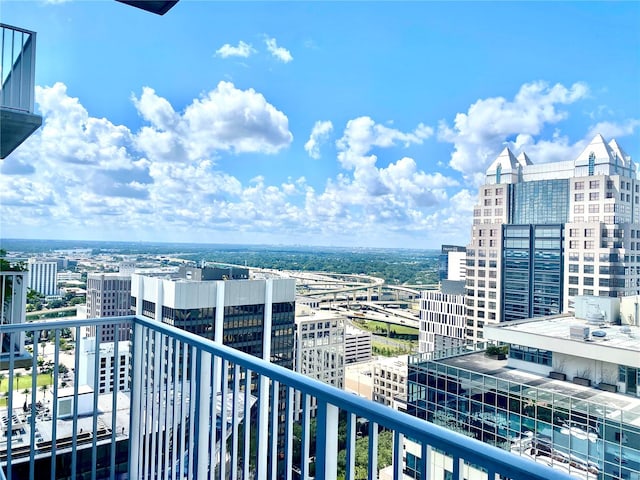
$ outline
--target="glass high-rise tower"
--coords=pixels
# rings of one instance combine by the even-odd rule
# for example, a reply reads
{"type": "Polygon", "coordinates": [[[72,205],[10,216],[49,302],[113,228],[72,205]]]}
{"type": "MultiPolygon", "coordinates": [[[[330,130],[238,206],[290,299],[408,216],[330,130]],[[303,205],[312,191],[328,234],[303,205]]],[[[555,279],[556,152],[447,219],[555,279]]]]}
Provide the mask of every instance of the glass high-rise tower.
{"type": "Polygon", "coordinates": [[[484,185],[480,187],[478,203],[475,207],[471,243],[467,246],[466,299],[466,339],[474,341],[482,341],[482,329],[485,324],[548,315],[571,310],[576,295],[618,296],[640,294],[640,189],[635,164],[614,139],[607,143],[601,135],[597,135],[575,160],[535,165],[524,152],[517,157],[506,147],[487,170],[484,185]]]}

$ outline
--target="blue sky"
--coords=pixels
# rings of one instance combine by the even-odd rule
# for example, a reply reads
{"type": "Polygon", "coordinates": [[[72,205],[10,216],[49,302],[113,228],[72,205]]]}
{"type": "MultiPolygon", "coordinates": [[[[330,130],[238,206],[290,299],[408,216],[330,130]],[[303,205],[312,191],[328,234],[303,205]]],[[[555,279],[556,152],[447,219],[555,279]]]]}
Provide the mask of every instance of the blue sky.
{"type": "Polygon", "coordinates": [[[535,164],[575,158],[597,132],[614,139],[638,162],[640,154],[640,2],[499,3],[372,2],[218,2],[182,0],[162,18],[113,1],[0,1],[1,22],[37,31],[36,108],[43,116],[42,129],[0,164],[1,237],[390,247],[437,248],[443,243],[466,244],[470,236],[472,210],[485,169],[507,144],[517,155],[524,150],[535,164]]]}

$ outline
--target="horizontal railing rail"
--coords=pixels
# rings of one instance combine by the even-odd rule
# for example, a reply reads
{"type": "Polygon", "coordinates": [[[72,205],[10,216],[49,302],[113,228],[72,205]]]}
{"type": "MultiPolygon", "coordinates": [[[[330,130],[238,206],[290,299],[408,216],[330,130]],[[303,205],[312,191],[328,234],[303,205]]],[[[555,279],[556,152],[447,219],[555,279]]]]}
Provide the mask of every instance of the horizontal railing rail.
{"type": "MultiPolygon", "coordinates": [[[[384,435],[392,437],[390,465],[395,479],[403,478],[403,444],[406,439],[418,446],[419,463],[416,468],[422,479],[444,477],[441,458],[455,479],[469,478],[469,469],[478,470],[489,479],[502,478],[558,479],[572,478],[562,472],[338,389],[217,342],[141,316],[102,319],[46,321],[0,327],[5,334],[53,331],[55,339],[53,356],[60,356],[60,333],[65,329],[76,331],[76,348],[81,327],[95,327],[99,335],[105,325],[132,329],[131,377],[129,387],[128,478],[281,478],[288,479],[307,478],[336,479],[341,472],[347,480],[356,478],[356,442],[367,442],[367,463],[357,467],[368,471],[368,478],[378,478],[378,454],[385,448],[380,442],[384,435]],[[363,420],[368,427],[360,428],[363,420]]],[[[114,429],[117,414],[111,413],[109,465],[115,471],[118,436],[114,429]]],[[[93,395],[91,410],[93,432],[98,429],[98,395],[93,395]]],[[[75,410],[81,402],[77,366],[73,374],[75,410]]],[[[97,354],[94,363],[94,391],[98,389],[99,365],[97,354]]],[[[98,440],[91,440],[91,455],[97,459],[98,440]]],[[[122,408],[112,391],[114,411],[122,408]]],[[[8,380],[11,389],[16,375],[10,370],[8,380]]],[[[56,382],[53,397],[56,401],[60,395],[56,382]]],[[[37,342],[33,342],[34,358],[38,355],[37,342]]],[[[72,449],[80,447],[73,436],[72,449]]],[[[78,453],[71,461],[78,462],[78,453]]],[[[35,467],[32,453],[29,460],[35,467]]],[[[92,478],[97,476],[94,466],[92,478]]]]}

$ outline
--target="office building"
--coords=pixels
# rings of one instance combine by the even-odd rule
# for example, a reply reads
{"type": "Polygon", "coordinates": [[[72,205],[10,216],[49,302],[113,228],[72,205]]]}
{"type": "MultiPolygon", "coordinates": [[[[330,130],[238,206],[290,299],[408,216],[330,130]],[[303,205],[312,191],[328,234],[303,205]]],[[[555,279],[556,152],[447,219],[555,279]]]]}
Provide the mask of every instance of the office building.
{"type": "Polygon", "coordinates": [[[564,471],[579,478],[638,478],[640,472],[640,345],[637,339],[640,333],[635,316],[631,325],[620,323],[625,298],[593,297],[576,297],[576,314],[563,314],[485,326],[485,336],[504,347],[475,351],[471,348],[439,353],[437,360],[418,355],[410,358],[408,411],[413,415],[564,471]]]}
{"type": "Polygon", "coordinates": [[[273,278],[262,280],[191,280],[186,277],[202,278],[198,269],[189,269],[175,276],[163,275],[158,277],[136,274],[131,275],[131,307],[137,314],[160,321],[225,344],[255,356],[292,369],[294,365],[295,295],[295,279],[273,278]]]}
{"type": "MultiPolygon", "coordinates": [[[[131,275],[119,273],[88,273],[87,278],[86,298],[87,318],[100,318],[130,315],[131,309],[131,275]]],[[[99,343],[127,340],[131,337],[129,329],[123,328],[119,329],[119,338],[115,339],[114,326],[110,324],[103,324],[101,328],[99,343]]],[[[88,336],[96,336],[96,328],[92,327],[84,334],[88,336]]]]}
{"type": "Polygon", "coordinates": [[[50,296],[57,295],[57,263],[54,259],[53,261],[30,258],[27,263],[29,274],[29,287],[44,296],[50,296]]]}
{"type": "Polygon", "coordinates": [[[637,179],[635,164],[614,139],[607,143],[602,136],[596,135],[589,145],[573,160],[535,165],[523,151],[517,158],[507,147],[486,170],[485,184],[479,188],[479,203],[475,206],[471,243],[467,246],[466,313],[468,322],[466,335],[469,340],[481,342],[483,325],[560,313],[572,310],[575,296],[586,295],[617,297],[640,294],[640,255],[635,255],[640,247],[640,185],[637,179]]]}
{"type": "Polygon", "coordinates": [[[466,316],[465,303],[465,281],[442,280],[440,290],[425,290],[420,292],[419,352],[422,353],[438,351],[459,346],[465,343],[466,316]]]}
{"type": "Polygon", "coordinates": [[[466,268],[465,264],[466,256],[466,247],[462,246],[448,245],[442,245],[439,260],[439,279],[442,283],[443,280],[464,280],[466,276],[466,268]]]}

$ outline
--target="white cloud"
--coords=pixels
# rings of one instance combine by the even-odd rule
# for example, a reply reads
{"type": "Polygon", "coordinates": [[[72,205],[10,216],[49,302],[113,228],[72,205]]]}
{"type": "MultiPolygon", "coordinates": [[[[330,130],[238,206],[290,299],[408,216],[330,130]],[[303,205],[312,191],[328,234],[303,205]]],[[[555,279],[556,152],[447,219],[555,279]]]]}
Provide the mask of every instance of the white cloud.
{"type": "Polygon", "coordinates": [[[452,143],[454,147],[449,166],[461,172],[468,178],[472,178],[476,173],[483,172],[489,163],[493,161],[509,137],[517,134],[534,136],[539,134],[546,125],[556,123],[566,118],[568,113],[557,108],[562,105],[568,105],[586,97],[588,93],[587,85],[578,82],[568,88],[560,84],[550,86],[544,82],[533,82],[522,86],[513,100],[509,101],[502,97],[495,97],[479,100],[470,106],[467,113],[458,113],[455,117],[453,127],[443,121],[439,123],[438,137],[441,141],[452,143]]]}
{"type": "Polygon", "coordinates": [[[606,121],[600,122],[590,128],[588,137],[592,138],[599,133],[606,139],[618,138],[633,135],[640,127],[640,119],[628,119],[620,123],[606,121]]]}
{"type": "Polygon", "coordinates": [[[239,41],[238,46],[233,46],[230,44],[225,44],[216,51],[216,55],[223,58],[234,57],[241,57],[246,58],[256,52],[252,45],[247,43],[243,41],[239,41]]]}
{"type": "Polygon", "coordinates": [[[333,125],[331,121],[317,121],[314,125],[308,141],[305,143],[304,148],[312,159],[320,159],[320,145],[328,139],[329,135],[333,129],[333,125]]]}
{"type": "Polygon", "coordinates": [[[433,133],[433,129],[420,123],[413,132],[406,133],[375,123],[369,116],[362,116],[348,122],[343,135],[336,143],[339,150],[338,159],[344,168],[349,169],[366,164],[375,163],[376,157],[366,155],[372,147],[390,147],[399,142],[407,146],[411,144],[422,144],[423,140],[429,138],[433,133]]]}
{"type": "Polygon", "coordinates": [[[187,158],[191,159],[208,158],[221,151],[229,151],[237,153],[261,153],[274,154],[291,144],[293,137],[288,128],[288,120],[286,115],[267,102],[264,96],[252,89],[244,90],[237,89],[231,82],[220,82],[216,88],[189,104],[183,114],[176,114],[167,100],[157,95],[153,89],[145,87],[140,98],[133,97],[134,104],[140,113],[151,125],[143,128],[136,137],[137,147],[156,158],[171,161],[187,158]]]}
{"type": "Polygon", "coordinates": [[[284,63],[288,63],[292,61],[293,57],[290,52],[290,51],[283,47],[279,47],[275,38],[265,37],[265,43],[269,52],[275,57],[279,60],[284,63]]]}

